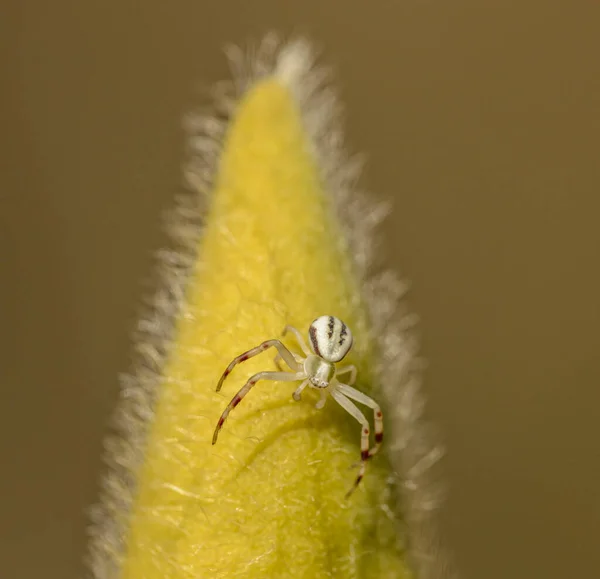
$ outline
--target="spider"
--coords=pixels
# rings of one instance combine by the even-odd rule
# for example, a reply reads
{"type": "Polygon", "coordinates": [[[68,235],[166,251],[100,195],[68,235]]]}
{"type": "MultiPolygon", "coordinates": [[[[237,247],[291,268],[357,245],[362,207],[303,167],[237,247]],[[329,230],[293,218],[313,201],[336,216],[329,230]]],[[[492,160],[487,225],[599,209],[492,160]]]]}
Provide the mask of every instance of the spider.
{"type": "Polygon", "coordinates": [[[351,386],[356,380],[357,368],[353,365],[335,367],[348,353],[353,343],[353,336],[346,324],[334,316],[320,316],[312,322],[308,331],[310,351],[299,330],[289,325],[284,328],[282,338],[289,332],[293,334],[306,357],[294,354],[279,340],[275,339],[268,340],[234,358],[225,370],[217,385],[216,392],[220,391],[224,381],[236,365],[249,359],[272,347],[277,348],[276,364],[280,370],[279,361],[283,360],[292,371],[262,371],[252,376],[233,398],[223,412],[217,423],[212,440],[213,446],[217,441],[218,435],[231,410],[237,406],[259,380],[288,381],[286,382],[302,381],[291,397],[296,401],[300,401],[302,392],[307,386],[321,391],[321,398],[316,404],[316,409],[323,409],[328,394],[361,424],[361,458],[358,475],[353,486],[348,492],[346,498],[350,496],[359,485],[365,473],[367,461],[379,451],[383,438],[383,416],[379,405],[372,399],[351,386]],[[374,413],[375,445],[370,449],[370,425],[364,415],[351,399],[372,409],[374,413]],[[340,382],[337,378],[343,374],[349,374],[348,384],[340,382]]]}

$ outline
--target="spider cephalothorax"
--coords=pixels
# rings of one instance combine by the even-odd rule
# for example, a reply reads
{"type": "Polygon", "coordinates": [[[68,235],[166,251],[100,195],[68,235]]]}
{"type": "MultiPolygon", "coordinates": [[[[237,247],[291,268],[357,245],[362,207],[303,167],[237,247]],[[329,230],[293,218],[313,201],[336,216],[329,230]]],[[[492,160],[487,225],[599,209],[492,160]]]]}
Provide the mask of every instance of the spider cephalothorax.
{"type": "Polygon", "coordinates": [[[298,402],[305,387],[319,389],[322,397],[315,406],[319,409],[324,407],[328,394],[360,423],[362,428],[361,441],[361,458],[360,469],[354,485],[347,496],[358,486],[365,473],[366,461],[379,451],[383,438],[383,419],[381,409],[375,401],[351,386],[355,381],[357,371],[355,365],[336,366],[349,352],[353,343],[353,336],[346,324],[334,316],[321,316],[311,323],[308,333],[310,350],[307,346],[300,332],[292,326],[285,326],[283,333],[292,332],[305,356],[294,354],[279,340],[275,339],[268,340],[256,347],[238,356],[229,364],[218,383],[216,391],[220,390],[225,379],[236,365],[272,347],[278,350],[276,361],[283,360],[292,371],[264,371],[253,375],[231,401],[221,415],[214,432],[212,443],[216,443],[219,432],[230,412],[259,380],[290,381],[302,381],[292,396],[298,402]],[[370,449],[370,429],[368,421],[352,400],[368,406],[374,411],[375,445],[370,449]],[[348,385],[338,380],[339,375],[349,373],[348,385]]]}

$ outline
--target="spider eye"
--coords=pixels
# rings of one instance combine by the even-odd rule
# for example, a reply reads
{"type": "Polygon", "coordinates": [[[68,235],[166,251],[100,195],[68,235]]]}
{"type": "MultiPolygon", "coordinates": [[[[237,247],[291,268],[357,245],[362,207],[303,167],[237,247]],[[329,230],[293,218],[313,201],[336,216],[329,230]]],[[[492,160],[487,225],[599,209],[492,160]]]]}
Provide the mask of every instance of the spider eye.
{"type": "Polygon", "coordinates": [[[338,362],[344,358],[352,346],[353,340],[352,334],[349,329],[343,321],[333,316],[321,316],[312,322],[309,329],[309,341],[312,351],[318,356],[329,362],[338,362]]]}

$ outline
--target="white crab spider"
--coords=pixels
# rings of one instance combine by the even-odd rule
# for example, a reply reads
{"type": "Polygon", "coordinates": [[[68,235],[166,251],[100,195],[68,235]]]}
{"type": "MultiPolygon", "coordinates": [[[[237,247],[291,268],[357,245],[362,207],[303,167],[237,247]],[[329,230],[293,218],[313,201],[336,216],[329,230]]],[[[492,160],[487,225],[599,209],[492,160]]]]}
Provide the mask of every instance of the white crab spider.
{"type": "Polygon", "coordinates": [[[362,425],[361,444],[361,459],[359,472],[354,485],[347,494],[348,497],[358,486],[364,475],[366,467],[366,461],[379,451],[383,438],[383,417],[380,407],[374,400],[349,385],[356,380],[356,368],[353,364],[337,368],[336,364],[344,358],[352,347],[353,339],[351,332],[344,322],[334,316],[321,316],[311,323],[308,332],[310,351],[300,332],[292,326],[285,326],[282,337],[289,331],[293,334],[306,357],[294,354],[278,339],[267,340],[258,346],[239,355],[229,364],[219,381],[215,391],[219,392],[224,381],[236,365],[272,347],[276,348],[278,352],[276,359],[282,359],[292,371],[263,371],[252,376],[234,397],[223,412],[214,431],[212,445],[217,442],[218,435],[228,415],[259,380],[290,381],[302,381],[293,394],[293,400],[300,401],[302,392],[307,386],[321,391],[321,399],[316,403],[316,408],[321,409],[325,404],[328,394],[362,425]],[[374,409],[375,445],[370,449],[370,430],[369,423],[365,416],[350,399],[374,409]],[[342,374],[350,374],[348,384],[341,383],[337,378],[342,374]]]}

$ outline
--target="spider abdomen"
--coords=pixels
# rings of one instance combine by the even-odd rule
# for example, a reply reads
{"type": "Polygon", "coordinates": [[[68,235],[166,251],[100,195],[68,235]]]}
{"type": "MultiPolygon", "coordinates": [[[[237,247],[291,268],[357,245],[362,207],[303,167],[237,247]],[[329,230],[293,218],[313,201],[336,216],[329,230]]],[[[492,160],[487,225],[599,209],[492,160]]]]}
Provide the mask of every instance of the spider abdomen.
{"type": "Polygon", "coordinates": [[[353,336],[346,324],[338,318],[333,316],[321,316],[313,321],[309,329],[309,340],[312,351],[321,358],[329,362],[338,362],[344,358],[352,346],[353,340],[353,336]]]}

